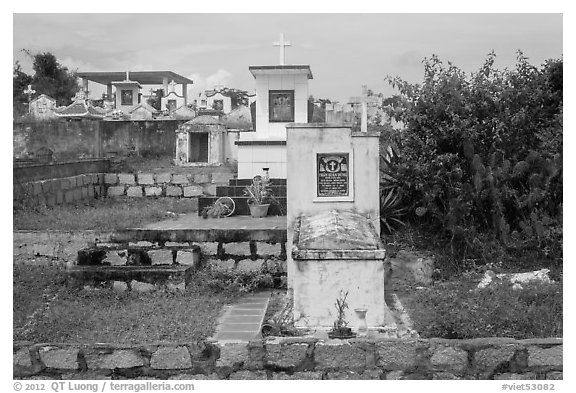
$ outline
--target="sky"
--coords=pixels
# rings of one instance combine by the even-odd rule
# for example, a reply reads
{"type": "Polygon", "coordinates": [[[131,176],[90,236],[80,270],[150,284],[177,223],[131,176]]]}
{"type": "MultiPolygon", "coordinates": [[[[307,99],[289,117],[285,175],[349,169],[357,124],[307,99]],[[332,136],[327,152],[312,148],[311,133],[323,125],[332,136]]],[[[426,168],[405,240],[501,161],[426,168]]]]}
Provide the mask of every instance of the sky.
{"type": "MultiPolygon", "coordinates": [[[[394,93],[385,76],[398,76],[412,83],[421,82],[423,75],[422,60],[434,54],[469,73],[478,70],[491,50],[496,53],[496,68],[513,68],[517,52],[521,49],[533,65],[540,66],[546,59],[563,57],[563,17],[561,13],[503,14],[448,13],[428,14],[421,13],[307,14],[301,13],[239,14],[197,13],[175,14],[93,14],[32,14],[14,13],[13,18],[13,62],[19,61],[25,72],[32,74],[32,61],[21,49],[34,53],[50,52],[58,58],[59,62],[71,70],[86,71],[122,71],[169,70],[190,78],[195,82],[189,89],[189,97],[196,97],[201,90],[220,84],[253,92],[256,84],[247,67],[254,65],[279,65],[279,48],[272,46],[282,32],[291,45],[285,49],[286,64],[309,64],[314,77],[310,82],[309,93],[315,97],[347,102],[351,96],[359,96],[363,84],[374,91],[390,95],[394,93]]],[[[90,82],[91,96],[99,96],[106,87],[90,82]]],[[[146,85],[143,92],[148,93],[146,85]]]]}

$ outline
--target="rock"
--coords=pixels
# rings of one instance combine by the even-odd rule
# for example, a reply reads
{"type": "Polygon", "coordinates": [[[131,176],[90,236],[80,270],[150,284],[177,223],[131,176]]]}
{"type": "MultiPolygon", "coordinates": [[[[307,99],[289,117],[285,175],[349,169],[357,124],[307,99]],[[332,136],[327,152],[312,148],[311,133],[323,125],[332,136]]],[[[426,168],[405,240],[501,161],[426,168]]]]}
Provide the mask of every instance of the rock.
{"type": "Polygon", "coordinates": [[[436,350],[430,359],[431,363],[435,370],[442,371],[450,371],[458,373],[464,371],[468,364],[468,356],[467,352],[461,349],[450,347],[441,347],[436,350]]]}
{"type": "Polygon", "coordinates": [[[508,282],[512,284],[514,289],[522,289],[522,284],[524,284],[535,281],[543,283],[549,283],[553,282],[549,277],[549,269],[541,269],[541,270],[523,273],[507,274],[496,274],[491,270],[487,270],[484,276],[476,288],[482,289],[492,285],[496,285],[504,282],[508,282]]]}
{"type": "Polygon", "coordinates": [[[295,368],[305,359],[308,348],[308,344],[294,344],[288,345],[274,344],[266,345],[266,360],[268,364],[274,367],[285,368],[295,368]]]}
{"type": "Polygon", "coordinates": [[[78,362],[78,358],[79,348],[69,348],[47,347],[43,347],[39,349],[40,359],[45,366],[49,368],[75,370],[79,368],[78,362]]]}
{"type": "Polygon", "coordinates": [[[150,362],[150,367],[154,369],[161,369],[165,370],[174,369],[184,369],[192,367],[192,364],[190,354],[188,350],[185,346],[180,346],[178,347],[162,347],[152,354],[150,362]]]}

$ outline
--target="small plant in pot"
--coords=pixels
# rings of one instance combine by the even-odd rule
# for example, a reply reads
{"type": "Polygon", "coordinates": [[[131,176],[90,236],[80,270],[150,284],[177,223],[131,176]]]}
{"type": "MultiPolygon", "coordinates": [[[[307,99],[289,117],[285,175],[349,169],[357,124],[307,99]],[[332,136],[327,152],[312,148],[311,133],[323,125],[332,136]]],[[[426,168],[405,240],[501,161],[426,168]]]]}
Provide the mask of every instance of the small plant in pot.
{"type": "Polygon", "coordinates": [[[335,321],[332,329],[328,333],[329,338],[346,339],[356,337],[356,334],[352,333],[352,328],[347,327],[348,323],[345,319],[345,311],[348,307],[347,300],[348,292],[347,290],[344,294],[341,290],[340,297],[336,299],[335,305],[337,312],[337,317],[335,321]]]}
{"type": "Polygon", "coordinates": [[[252,217],[259,218],[267,215],[270,204],[277,203],[275,198],[272,192],[270,180],[266,177],[262,177],[258,175],[253,178],[252,184],[244,188],[244,195],[248,197],[248,203],[252,217]]]}

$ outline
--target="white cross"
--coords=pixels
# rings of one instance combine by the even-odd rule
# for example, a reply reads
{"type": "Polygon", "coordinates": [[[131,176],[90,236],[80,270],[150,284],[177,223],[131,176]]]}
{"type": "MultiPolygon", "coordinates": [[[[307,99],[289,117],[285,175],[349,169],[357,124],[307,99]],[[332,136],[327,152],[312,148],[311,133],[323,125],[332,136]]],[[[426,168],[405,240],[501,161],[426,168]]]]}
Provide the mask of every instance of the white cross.
{"type": "Polygon", "coordinates": [[[362,85],[362,93],[361,97],[354,97],[350,104],[361,104],[362,108],[361,117],[361,132],[367,132],[368,114],[368,106],[374,106],[377,104],[369,101],[367,85],[362,85]]]}
{"type": "Polygon", "coordinates": [[[285,63],[285,47],[290,46],[292,45],[289,41],[285,41],[284,38],[284,33],[280,33],[280,41],[274,42],[273,45],[276,46],[280,47],[280,65],[284,65],[285,63]]]}
{"type": "Polygon", "coordinates": [[[26,90],[22,91],[28,96],[28,104],[29,113],[31,110],[30,103],[31,101],[31,97],[36,91],[32,89],[30,84],[29,84],[26,90]]]}
{"type": "Polygon", "coordinates": [[[174,80],[173,80],[169,83],[170,87],[170,92],[175,92],[175,88],[176,84],[174,80]]]}

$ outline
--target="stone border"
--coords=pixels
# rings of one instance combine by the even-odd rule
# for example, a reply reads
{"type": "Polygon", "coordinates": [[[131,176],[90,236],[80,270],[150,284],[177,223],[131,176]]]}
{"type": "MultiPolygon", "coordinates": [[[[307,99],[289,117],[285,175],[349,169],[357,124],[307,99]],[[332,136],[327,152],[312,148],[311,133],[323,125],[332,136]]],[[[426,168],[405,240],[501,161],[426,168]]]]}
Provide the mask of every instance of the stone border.
{"type": "Polygon", "coordinates": [[[275,338],[247,342],[222,344],[212,341],[192,343],[166,343],[145,345],[79,344],[61,344],[18,342],[13,343],[13,367],[14,379],[191,379],[370,379],[456,379],[511,380],[522,379],[557,380],[563,378],[563,340],[554,338],[519,340],[504,338],[485,338],[465,340],[427,339],[410,340],[384,339],[321,340],[312,338],[275,338]]]}
{"type": "Polygon", "coordinates": [[[71,203],[85,199],[102,197],[105,193],[104,180],[105,173],[89,173],[84,174],[60,178],[49,179],[27,182],[13,184],[13,200],[33,205],[45,205],[49,207],[71,203]]]}
{"type": "Polygon", "coordinates": [[[106,190],[106,195],[111,197],[116,196],[141,197],[157,197],[161,196],[172,197],[199,197],[205,195],[216,195],[216,187],[219,185],[227,185],[229,180],[234,178],[234,174],[226,172],[203,173],[197,174],[188,174],[165,172],[158,173],[148,172],[146,173],[106,173],[104,176],[104,183],[106,190]]]}

